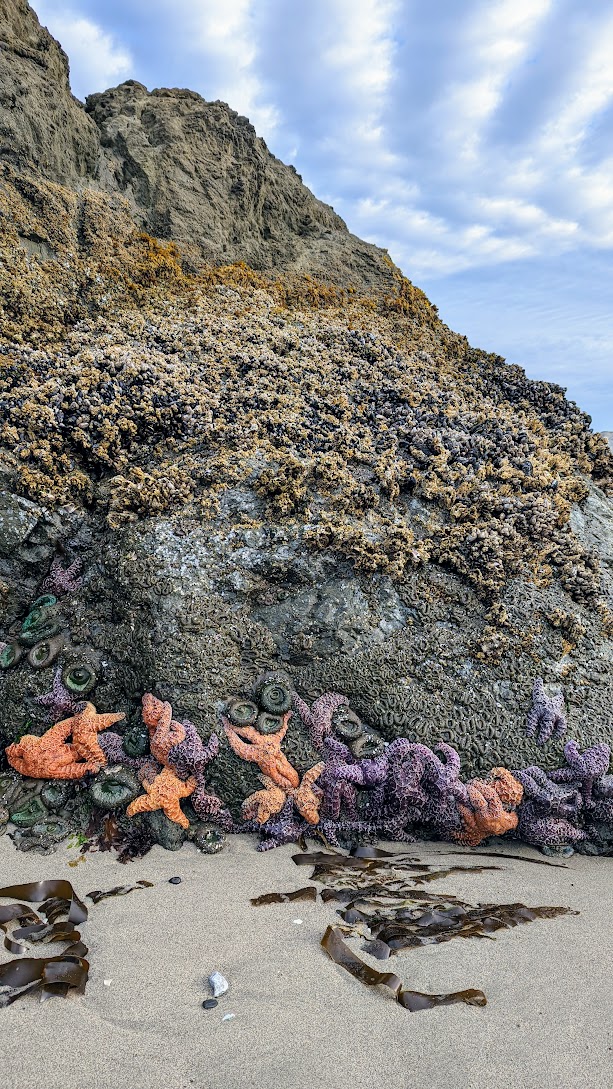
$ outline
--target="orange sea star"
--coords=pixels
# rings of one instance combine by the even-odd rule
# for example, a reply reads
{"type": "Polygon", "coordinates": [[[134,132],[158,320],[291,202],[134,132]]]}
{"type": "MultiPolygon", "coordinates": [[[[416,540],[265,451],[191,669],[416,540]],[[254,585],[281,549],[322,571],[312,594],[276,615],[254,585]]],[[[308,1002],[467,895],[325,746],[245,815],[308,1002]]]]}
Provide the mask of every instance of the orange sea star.
{"type": "Polygon", "coordinates": [[[524,789],[522,784],[515,778],[509,770],[503,767],[494,767],[490,773],[489,779],[496,792],[505,806],[512,807],[519,805],[523,798],[524,789]]]}
{"type": "Polygon", "coordinates": [[[181,743],[186,738],[186,730],[181,724],[172,719],[172,708],[170,703],[159,700],[150,693],[146,693],[142,698],[142,715],[143,721],[149,730],[150,738],[150,750],[152,754],[159,763],[165,766],[167,765],[169,752],[172,747],[181,743]]]}
{"type": "Polygon", "coordinates": [[[97,734],[125,718],[125,713],[116,713],[98,714],[95,707],[92,703],[86,702],[82,710],[64,722],[71,723],[72,743],[77,754],[90,765],[90,770],[97,771],[107,765],[106,757],[97,740],[97,734]]]}
{"type": "Polygon", "coordinates": [[[25,735],[6,749],[8,763],[22,774],[34,778],[63,779],[80,779],[88,772],[98,772],[106,763],[106,759],[96,740],[96,733],[125,717],[122,713],[98,714],[92,704],[87,703],[82,711],[57,723],[41,736],[25,735]],[[72,745],[66,740],[72,734],[72,745]]]}
{"type": "Polygon", "coordinates": [[[80,759],[73,745],[66,743],[71,730],[71,720],[66,720],[51,727],[43,736],[24,735],[19,741],[8,746],[6,750],[7,759],[10,765],[23,775],[35,778],[62,779],[80,779],[90,770],[90,765],[80,759]]]}
{"type": "Polygon", "coordinates": [[[168,818],[187,830],[190,821],[180,809],[180,799],[190,796],[198,785],[195,777],[191,777],[185,781],[180,780],[170,768],[165,767],[151,782],[143,778],[143,786],[146,793],[140,796],[130,803],[126,810],[127,816],[133,816],[140,813],[149,812],[161,809],[168,818]]]}
{"type": "Polygon", "coordinates": [[[480,780],[472,780],[466,787],[471,807],[458,803],[458,811],[462,820],[462,830],[453,834],[453,838],[458,842],[471,846],[476,846],[490,835],[501,835],[517,826],[518,818],[516,813],[509,813],[504,810],[502,801],[494,786],[480,780]]]}
{"type": "Polygon", "coordinates": [[[322,794],[314,789],[314,784],[324,768],[324,763],[320,762],[305,773],[301,783],[296,787],[281,788],[267,775],[260,776],[266,789],[252,793],[243,803],[242,813],[245,820],[253,820],[262,825],[272,816],[280,812],[288,798],[292,798],[297,810],[308,823],[315,825],[319,822],[319,808],[322,794]]]}
{"type": "Polygon", "coordinates": [[[280,749],[281,743],[287,731],[291,712],[287,712],[283,717],[281,729],[275,734],[261,734],[252,726],[239,727],[232,725],[226,718],[222,718],[224,729],[233,751],[244,760],[258,763],[262,772],[286,792],[299,786],[299,776],[280,749]]]}

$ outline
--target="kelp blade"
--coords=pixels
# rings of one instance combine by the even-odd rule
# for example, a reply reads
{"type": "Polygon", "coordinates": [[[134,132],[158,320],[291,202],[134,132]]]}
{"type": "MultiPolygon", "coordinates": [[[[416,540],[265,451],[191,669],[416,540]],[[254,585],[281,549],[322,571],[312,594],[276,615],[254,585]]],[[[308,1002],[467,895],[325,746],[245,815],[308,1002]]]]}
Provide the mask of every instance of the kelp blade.
{"type": "Polygon", "coordinates": [[[302,901],[306,901],[315,902],[317,898],[317,889],[313,886],[309,886],[288,892],[272,892],[250,899],[251,906],[260,906],[272,904],[302,901]]]}
{"type": "Polygon", "coordinates": [[[153,887],[153,883],[140,878],[135,884],[122,886],[117,886],[107,890],[93,890],[86,894],[86,898],[91,899],[94,904],[98,904],[101,900],[117,896],[123,896],[133,891],[145,888],[149,888],[153,887]]]}
{"type": "Polygon", "coordinates": [[[68,921],[78,924],[84,922],[88,916],[87,908],[77,895],[70,882],[63,880],[49,880],[0,888],[0,897],[12,898],[33,903],[41,903],[50,899],[56,898],[69,902],[68,921]]]}
{"type": "Polygon", "coordinates": [[[395,973],[381,972],[367,964],[352,951],[346,943],[337,928],[329,925],[321,944],[333,961],[366,986],[382,986],[389,990],[401,1006],[411,1012],[459,1002],[469,1005],[485,1006],[487,1001],[482,991],[473,988],[441,995],[425,993],[404,989],[400,979],[395,973]]]}

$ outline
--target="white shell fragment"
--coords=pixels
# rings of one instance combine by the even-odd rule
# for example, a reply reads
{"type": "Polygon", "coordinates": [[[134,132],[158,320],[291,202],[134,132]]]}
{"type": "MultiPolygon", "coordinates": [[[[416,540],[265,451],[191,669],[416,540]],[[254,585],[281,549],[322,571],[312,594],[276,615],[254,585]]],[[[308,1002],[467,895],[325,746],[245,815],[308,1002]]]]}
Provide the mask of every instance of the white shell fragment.
{"type": "Polygon", "coordinates": [[[228,1013],[222,1017],[222,1022],[224,1022],[235,1018],[236,1015],[233,1013],[228,1013]]]}
{"type": "Polygon", "coordinates": [[[229,986],[228,982],[222,974],[215,970],[208,978],[208,982],[211,989],[212,994],[214,998],[218,998],[227,992],[229,986]]]}

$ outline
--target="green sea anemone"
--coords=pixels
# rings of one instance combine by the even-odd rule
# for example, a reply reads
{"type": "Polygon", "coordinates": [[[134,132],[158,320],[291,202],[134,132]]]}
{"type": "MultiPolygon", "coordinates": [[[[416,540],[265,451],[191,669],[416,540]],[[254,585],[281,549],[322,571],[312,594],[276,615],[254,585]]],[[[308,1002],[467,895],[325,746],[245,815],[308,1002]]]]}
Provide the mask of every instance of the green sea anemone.
{"type": "Polygon", "coordinates": [[[12,643],[5,647],[0,654],[0,669],[5,670],[10,668],[19,662],[23,653],[22,647],[17,643],[12,643]]]}
{"type": "Polygon", "coordinates": [[[68,781],[55,780],[46,784],[41,791],[40,796],[41,800],[48,810],[53,811],[61,809],[69,800],[73,793],[73,784],[68,781]]]}
{"type": "Polygon", "coordinates": [[[282,726],[283,722],[282,716],[264,711],[258,717],[255,726],[259,733],[264,734],[273,734],[279,732],[282,726]]]}
{"type": "Polygon", "coordinates": [[[122,740],[122,746],[125,754],[133,758],[146,755],[150,752],[149,737],[148,729],[143,725],[137,724],[130,727],[124,734],[122,740]]]}
{"type": "Polygon", "coordinates": [[[38,643],[31,648],[28,654],[28,661],[31,666],[36,669],[42,669],[52,664],[59,654],[63,646],[63,638],[60,636],[56,636],[49,639],[46,639],[38,643]]]}
{"type": "Polygon", "coordinates": [[[16,803],[16,807],[9,806],[11,822],[18,828],[29,828],[39,821],[47,817],[48,812],[44,804],[39,796],[34,796],[24,802],[20,797],[16,803]]]}
{"type": "Polygon", "coordinates": [[[259,704],[263,711],[281,715],[290,710],[291,706],[291,690],[285,685],[274,679],[264,679],[256,685],[255,693],[258,700],[259,704]]]}
{"type": "Polygon", "coordinates": [[[246,699],[235,698],[227,702],[227,714],[231,722],[238,726],[251,726],[255,724],[258,717],[258,708],[256,704],[246,699]]]}
{"type": "Polygon", "coordinates": [[[86,662],[75,664],[67,664],[64,668],[62,674],[62,681],[65,687],[71,692],[80,695],[84,695],[90,692],[96,685],[98,678],[96,673],[92,665],[86,662]]]}
{"type": "Polygon", "coordinates": [[[217,853],[222,850],[225,842],[225,835],[219,828],[211,824],[198,822],[190,831],[189,837],[199,850],[205,853],[212,854],[217,853]]]}
{"type": "Polygon", "coordinates": [[[93,803],[98,807],[108,811],[126,806],[141,793],[142,789],[138,778],[128,769],[118,766],[102,770],[90,783],[89,792],[93,803]]]}

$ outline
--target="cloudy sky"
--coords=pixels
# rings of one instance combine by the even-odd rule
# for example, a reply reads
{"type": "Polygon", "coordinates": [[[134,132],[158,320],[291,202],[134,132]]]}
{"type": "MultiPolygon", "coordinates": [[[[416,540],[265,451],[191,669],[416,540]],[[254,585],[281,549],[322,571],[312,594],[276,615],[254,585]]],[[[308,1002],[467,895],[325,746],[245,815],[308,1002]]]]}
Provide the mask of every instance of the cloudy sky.
{"type": "Polygon", "coordinates": [[[210,100],[222,99],[250,119],[276,156],[294,164],[316,196],[332,204],[356,234],[385,247],[406,275],[426,291],[446,322],[476,344],[525,367],[530,376],[558,382],[593,418],[594,428],[613,430],[613,19],[612,0],[40,0],[33,8],[70,55],[72,90],[80,98],[133,77],[150,87],[189,87],[210,100]]]}

